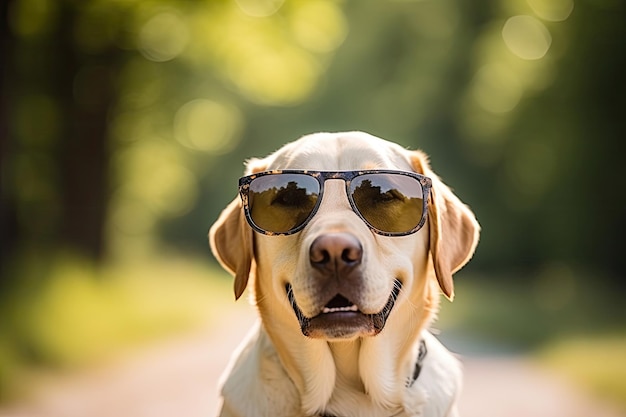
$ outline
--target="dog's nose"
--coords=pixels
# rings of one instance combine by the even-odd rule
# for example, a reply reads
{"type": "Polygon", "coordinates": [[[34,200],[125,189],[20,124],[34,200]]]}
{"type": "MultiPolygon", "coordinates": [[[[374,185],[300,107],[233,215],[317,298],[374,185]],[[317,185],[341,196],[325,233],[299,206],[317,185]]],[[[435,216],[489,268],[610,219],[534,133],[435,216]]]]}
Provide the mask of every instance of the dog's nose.
{"type": "Polygon", "coordinates": [[[330,233],[319,236],[313,242],[310,248],[310,262],[313,267],[322,271],[344,273],[361,263],[363,251],[360,241],[353,235],[349,233],[342,232],[340,233],[330,233]]]}

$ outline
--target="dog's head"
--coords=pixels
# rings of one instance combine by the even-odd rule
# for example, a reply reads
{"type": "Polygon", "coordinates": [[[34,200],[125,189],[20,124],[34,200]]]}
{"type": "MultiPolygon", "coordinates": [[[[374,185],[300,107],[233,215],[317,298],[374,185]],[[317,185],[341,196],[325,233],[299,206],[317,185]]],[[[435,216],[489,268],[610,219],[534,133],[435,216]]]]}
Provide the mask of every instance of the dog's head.
{"type": "MultiPolygon", "coordinates": [[[[433,315],[438,304],[437,282],[442,292],[450,299],[454,297],[453,274],[471,258],[478,240],[479,227],[472,213],[431,170],[426,155],[419,151],[411,151],[363,132],[313,134],[286,145],[268,157],[248,161],[246,174],[251,175],[269,171],[299,170],[339,172],[338,176],[327,178],[323,183],[323,190],[312,214],[295,233],[283,233],[279,230],[265,230],[257,224],[256,231],[247,223],[244,207],[248,202],[248,193],[232,201],[212,227],[209,234],[212,250],[223,267],[235,275],[235,297],[240,298],[251,276],[255,277],[254,298],[263,317],[271,317],[274,324],[284,329],[298,324],[303,334],[312,338],[334,340],[377,335],[396,310],[404,309],[407,317],[415,317],[416,310],[420,310],[419,320],[424,321],[424,315],[433,315]],[[359,197],[356,188],[346,187],[346,179],[340,179],[343,171],[360,172],[364,171],[389,170],[421,174],[413,177],[406,176],[406,181],[422,181],[427,208],[422,218],[423,226],[413,233],[386,233],[409,215],[416,223],[414,211],[418,210],[412,206],[385,211],[383,218],[368,222],[368,215],[359,210],[359,197]]],[[[280,228],[275,217],[290,216],[289,212],[275,211],[273,206],[282,202],[273,193],[270,201],[265,203],[274,219],[262,218],[269,213],[260,209],[255,215],[261,225],[268,224],[280,228]]],[[[380,188],[362,179],[360,185],[366,185],[380,197],[380,188]]],[[[407,200],[406,195],[393,195],[393,201],[407,200]]],[[[290,188],[289,183],[285,181],[283,189],[290,188]]],[[[312,211],[304,208],[306,215],[312,211]]]]}

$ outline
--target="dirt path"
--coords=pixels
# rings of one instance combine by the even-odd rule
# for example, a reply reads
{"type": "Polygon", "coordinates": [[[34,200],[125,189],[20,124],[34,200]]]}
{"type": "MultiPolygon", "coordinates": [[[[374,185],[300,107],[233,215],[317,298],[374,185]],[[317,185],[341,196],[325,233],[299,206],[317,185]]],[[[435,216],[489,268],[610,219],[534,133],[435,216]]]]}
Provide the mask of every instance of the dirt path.
{"type": "MultiPolygon", "coordinates": [[[[196,335],[165,343],[101,369],[51,379],[32,401],[0,410],[0,417],[214,417],[218,406],[217,387],[218,379],[232,351],[255,320],[251,308],[245,306],[228,317],[228,321],[216,328],[208,329],[196,335]]],[[[465,386],[460,408],[462,417],[626,417],[589,397],[562,379],[535,367],[523,358],[513,357],[468,357],[463,359],[465,366],[465,386]]]]}

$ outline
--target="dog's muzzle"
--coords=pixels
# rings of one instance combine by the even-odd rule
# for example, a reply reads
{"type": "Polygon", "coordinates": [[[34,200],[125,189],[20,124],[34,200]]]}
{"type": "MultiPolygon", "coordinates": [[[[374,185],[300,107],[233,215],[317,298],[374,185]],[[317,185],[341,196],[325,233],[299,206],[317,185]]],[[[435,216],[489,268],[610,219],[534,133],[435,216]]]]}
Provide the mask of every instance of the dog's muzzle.
{"type": "Polygon", "coordinates": [[[329,339],[344,339],[363,336],[374,336],[382,331],[401,291],[402,283],[395,279],[393,289],[385,305],[377,314],[366,314],[360,311],[357,306],[339,293],[327,303],[319,314],[313,317],[306,317],[298,306],[290,284],[286,284],[286,293],[298,320],[303,334],[307,337],[329,339]]]}

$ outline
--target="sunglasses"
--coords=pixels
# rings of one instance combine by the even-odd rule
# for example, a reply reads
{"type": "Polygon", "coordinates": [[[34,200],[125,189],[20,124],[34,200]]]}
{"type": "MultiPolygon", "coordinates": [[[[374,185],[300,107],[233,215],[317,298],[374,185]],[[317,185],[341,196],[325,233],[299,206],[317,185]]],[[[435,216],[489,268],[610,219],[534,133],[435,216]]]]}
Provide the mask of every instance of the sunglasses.
{"type": "Polygon", "coordinates": [[[430,178],[413,172],[389,170],[337,171],[275,170],[253,174],[239,179],[239,191],[243,204],[246,219],[252,228],[260,233],[268,235],[290,235],[301,231],[313,217],[321,204],[325,181],[329,179],[342,179],[345,183],[347,196],[352,209],[366,224],[375,233],[386,236],[402,236],[414,233],[422,227],[426,220],[427,203],[432,183],[430,178]]]}

